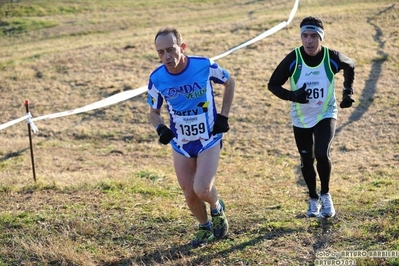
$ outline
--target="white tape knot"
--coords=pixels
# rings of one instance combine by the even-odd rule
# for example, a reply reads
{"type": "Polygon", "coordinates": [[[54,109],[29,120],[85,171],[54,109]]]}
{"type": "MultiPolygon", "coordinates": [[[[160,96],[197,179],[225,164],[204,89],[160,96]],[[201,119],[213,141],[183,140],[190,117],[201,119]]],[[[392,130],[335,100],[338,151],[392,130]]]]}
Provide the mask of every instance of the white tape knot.
{"type": "Polygon", "coordinates": [[[28,111],[27,116],[28,114],[27,123],[30,124],[31,130],[35,133],[37,133],[39,131],[37,127],[33,122],[31,119],[32,116],[30,112],[29,113],[28,111]]]}

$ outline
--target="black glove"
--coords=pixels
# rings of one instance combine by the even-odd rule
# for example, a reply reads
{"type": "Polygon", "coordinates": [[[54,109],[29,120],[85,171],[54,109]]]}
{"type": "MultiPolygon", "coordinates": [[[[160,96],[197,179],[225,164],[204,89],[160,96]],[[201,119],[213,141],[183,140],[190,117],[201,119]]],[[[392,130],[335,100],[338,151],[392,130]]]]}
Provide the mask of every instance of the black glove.
{"type": "Polygon", "coordinates": [[[214,124],[213,131],[213,135],[215,135],[219,133],[223,133],[228,131],[229,130],[228,117],[226,117],[220,114],[217,114],[217,116],[216,120],[214,124]]]}
{"type": "Polygon", "coordinates": [[[353,102],[355,102],[352,98],[353,90],[351,89],[346,89],[346,87],[343,91],[343,95],[342,100],[340,104],[340,107],[343,108],[348,108],[352,106],[353,102]]]}
{"type": "Polygon", "coordinates": [[[303,103],[307,103],[310,101],[306,98],[310,95],[309,94],[305,89],[306,89],[306,83],[304,83],[302,87],[295,91],[290,91],[288,97],[290,101],[305,104],[303,103]]]}
{"type": "Polygon", "coordinates": [[[159,136],[159,140],[162,144],[166,145],[175,137],[173,131],[166,126],[167,125],[161,124],[157,126],[156,130],[159,136]]]}

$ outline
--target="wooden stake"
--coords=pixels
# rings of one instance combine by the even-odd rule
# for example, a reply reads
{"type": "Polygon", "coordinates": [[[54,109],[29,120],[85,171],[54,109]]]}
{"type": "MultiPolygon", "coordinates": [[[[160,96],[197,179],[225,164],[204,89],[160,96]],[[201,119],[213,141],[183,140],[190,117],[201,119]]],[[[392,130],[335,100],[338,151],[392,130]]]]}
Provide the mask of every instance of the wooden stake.
{"type": "MultiPolygon", "coordinates": [[[[33,175],[34,182],[36,182],[36,178],[35,167],[33,151],[32,139],[31,132],[31,126],[29,122],[28,123],[28,127],[29,139],[30,145],[31,159],[33,175]]],[[[26,110],[26,112],[29,113],[29,102],[27,99],[25,102],[26,110]]]]}

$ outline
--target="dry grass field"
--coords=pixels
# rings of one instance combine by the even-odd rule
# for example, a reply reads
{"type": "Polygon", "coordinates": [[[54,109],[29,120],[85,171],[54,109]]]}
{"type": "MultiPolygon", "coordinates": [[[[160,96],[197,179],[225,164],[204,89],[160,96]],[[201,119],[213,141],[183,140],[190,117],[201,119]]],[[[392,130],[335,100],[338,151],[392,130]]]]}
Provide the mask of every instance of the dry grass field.
{"type": "MultiPolygon", "coordinates": [[[[398,253],[393,258],[384,253],[372,258],[373,251],[399,252],[399,92],[399,4],[392,0],[301,0],[297,13],[289,26],[268,37],[218,60],[236,80],[236,94],[230,117],[230,130],[226,135],[216,182],[219,193],[226,203],[231,230],[228,237],[200,249],[191,249],[188,244],[195,232],[196,224],[187,207],[173,171],[170,146],[159,145],[156,133],[148,121],[148,108],[145,94],[96,110],[59,118],[35,121],[40,131],[32,135],[33,150],[37,182],[33,182],[27,123],[21,122],[0,131],[0,265],[80,265],[84,266],[171,265],[315,265],[333,258],[357,265],[399,265],[398,253]],[[295,47],[300,45],[299,22],[307,15],[319,15],[325,22],[326,37],[324,45],[345,53],[356,61],[354,107],[340,110],[336,135],[332,148],[333,168],[331,190],[337,211],[337,216],[330,220],[305,218],[307,192],[301,174],[289,116],[289,103],[278,99],[267,90],[268,78],[281,59],[295,47]]],[[[0,125],[26,115],[24,100],[29,100],[33,118],[81,107],[122,92],[145,86],[150,73],[159,63],[153,44],[155,32],[164,25],[176,26],[181,32],[188,47],[187,54],[216,56],[287,20],[295,1],[283,0],[133,0],[64,0],[58,1],[28,0],[0,1],[0,125]]],[[[336,77],[337,90],[341,92],[343,79],[341,71],[336,77]]],[[[217,96],[221,96],[221,87],[215,86],[217,96]]]]}

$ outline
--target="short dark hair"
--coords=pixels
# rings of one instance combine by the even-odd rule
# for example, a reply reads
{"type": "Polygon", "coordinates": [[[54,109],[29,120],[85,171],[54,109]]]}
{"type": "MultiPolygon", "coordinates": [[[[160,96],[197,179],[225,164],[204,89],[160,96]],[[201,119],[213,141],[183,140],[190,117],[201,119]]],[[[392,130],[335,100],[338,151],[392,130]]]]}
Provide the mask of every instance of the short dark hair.
{"type": "Polygon", "coordinates": [[[176,37],[176,41],[179,46],[183,43],[183,40],[181,35],[176,28],[171,27],[167,26],[160,28],[155,37],[154,42],[155,43],[158,36],[162,35],[166,35],[171,33],[176,37]]]}
{"type": "Polygon", "coordinates": [[[309,17],[305,17],[300,24],[300,28],[301,28],[305,25],[313,25],[319,27],[324,30],[324,25],[322,20],[321,19],[321,18],[314,16],[307,16],[309,17]]]}

